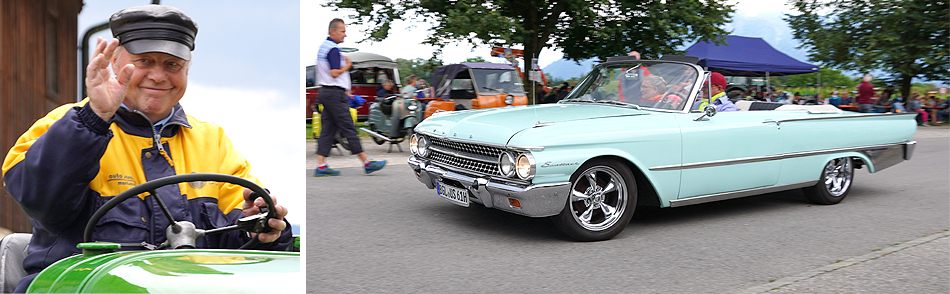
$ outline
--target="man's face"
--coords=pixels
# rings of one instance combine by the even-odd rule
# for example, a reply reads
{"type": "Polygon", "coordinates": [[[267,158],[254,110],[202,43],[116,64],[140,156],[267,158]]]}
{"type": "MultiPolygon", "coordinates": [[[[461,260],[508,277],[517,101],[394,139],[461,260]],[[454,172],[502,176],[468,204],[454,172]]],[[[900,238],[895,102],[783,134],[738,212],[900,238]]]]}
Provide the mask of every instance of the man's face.
{"type": "Polygon", "coordinates": [[[723,88],[717,85],[711,85],[710,87],[712,94],[710,97],[709,93],[706,93],[706,86],[708,85],[704,85],[702,89],[703,95],[703,97],[708,99],[709,98],[723,92],[723,88]]]}
{"type": "Polygon", "coordinates": [[[133,64],[131,77],[128,83],[124,103],[130,110],[137,110],[144,113],[153,123],[166,117],[183,96],[187,85],[187,75],[190,62],[168,54],[155,52],[140,54],[131,54],[120,47],[112,59],[113,73],[129,64],[133,64]]]}
{"type": "Polygon", "coordinates": [[[384,89],[388,90],[392,90],[393,86],[393,84],[383,84],[384,89]]]}
{"type": "Polygon", "coordinates": [[[329,36],[334,42],[338,43],[338,44],[343,42],[346,35],[345,30],[346,32],[346,28],[344,24],[339,24],[337,28],[331,28],[329,31],[329,36]]]}
{"type": "Polygon", "coordinates": [[[651,98],[655,96],[660,94],[659,89],[655,86],[651,86],[643,84],[642,86],[641,84],[641,96],[645,98],[651,98]]]}

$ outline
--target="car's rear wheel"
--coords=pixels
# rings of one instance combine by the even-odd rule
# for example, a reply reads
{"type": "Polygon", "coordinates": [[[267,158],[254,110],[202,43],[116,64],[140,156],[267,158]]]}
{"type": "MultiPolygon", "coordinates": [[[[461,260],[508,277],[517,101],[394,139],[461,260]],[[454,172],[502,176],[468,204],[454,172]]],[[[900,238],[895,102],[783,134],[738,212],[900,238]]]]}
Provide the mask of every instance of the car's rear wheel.
{"type": "Polygon", "coordinates": [[[599,159],[584,164],[571,178],[571,193],[565,206],[560,213],[552,218],[556,226],[562,231],[574,239],[582,241],[598,241],[611,239],[622,231],[629,222],[636,208],[637,192],[634,176],[628,167],[622,164],[605,159],[599,159]]]}
{"type": "Polygon", "coordinates": [[[815,186],[804,188],[803,191],[809,200],[817,204],[828,205],[839,203],[849,194],[854,175],[854,167],[851,157],[835,158],[827,163],[822,171],[819,181],[815,186]]]}

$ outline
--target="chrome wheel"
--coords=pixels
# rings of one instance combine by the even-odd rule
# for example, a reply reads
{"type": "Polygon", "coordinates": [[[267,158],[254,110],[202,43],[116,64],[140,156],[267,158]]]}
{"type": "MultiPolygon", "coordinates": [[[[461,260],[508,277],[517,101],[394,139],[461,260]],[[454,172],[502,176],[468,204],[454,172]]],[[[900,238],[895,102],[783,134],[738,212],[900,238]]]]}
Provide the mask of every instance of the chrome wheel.
{"type": "Polygon", "coordinates": [[[853,169],[851,158],[846,158],[835,159],[827,163],[824,169],[824,183],[825,187],[831,196],[835,197],[839,197],[845,194],[848,190],[852,181],[853,169]]]}
{"type": "Polygon", "coordinates": [[[627,187],[626,182],[616,170],[608,166],[594,166],[584,171],[581,175],[572,185],[572,190],[569,203],[569,208],[576,223],[588,231],[601,231],[610,228],[619,221],[624,214],[627,204],[627,187]]]}
{"type": "Polygon", "coordinates": [[[853,159],[849,157],[842,157],[829,160],[824,167],[816,184],[811,187],[803,188],[803,191],[809,200],[815,203],[825,205],[830,205],[839,203],[848,195],[854,176],[854,170],[853,159]]]}

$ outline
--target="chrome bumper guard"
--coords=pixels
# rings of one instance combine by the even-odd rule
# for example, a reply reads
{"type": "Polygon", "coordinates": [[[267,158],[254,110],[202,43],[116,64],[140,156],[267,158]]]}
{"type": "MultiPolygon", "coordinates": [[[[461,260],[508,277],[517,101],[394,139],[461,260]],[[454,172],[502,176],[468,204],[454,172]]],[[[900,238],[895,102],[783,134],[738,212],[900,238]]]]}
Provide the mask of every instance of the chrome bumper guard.
{"type": "Polygon", "coordinates": [[[858,151],[868,157],[874,165],[875,172],[877,172],[895,165],[903,161],[911,159],[917,143],[916,141],[910,141],[906,142],[876,146],[858,151]]]}
{"type": "Polygon", "coordinates": [[[418,180],[424,184],[430,189],[434,189],[437,182],[447,179],[460,183],[470,194],[470,201],[481,203],[488,208],[493,208],[530,217],[544,217],[556,215],[563,209],[570,192],[570,183],[566,182],[532,185],[523,187],[492,181],[490,177],[474,177],[445,170],[439,167],[430,164],[412,154],[407,160],[408,164],[414,171],[418,180]],[[518,200],[522,207],[515,207],[510,204],[509,198],[518,200]]]}

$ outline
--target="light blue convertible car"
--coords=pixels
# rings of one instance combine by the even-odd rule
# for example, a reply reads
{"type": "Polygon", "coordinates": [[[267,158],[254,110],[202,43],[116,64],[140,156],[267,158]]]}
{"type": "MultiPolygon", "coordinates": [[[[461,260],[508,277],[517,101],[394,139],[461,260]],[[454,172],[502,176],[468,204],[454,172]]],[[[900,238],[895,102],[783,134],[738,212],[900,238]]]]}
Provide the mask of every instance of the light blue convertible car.
{"type": "Polygon", "coordinates": [[[801,106],[776,103],[739,101],[739,111],[717,113],[712,105],[696,111],[708,86],[702,86],[709,73],[690,62],[637,60],[619,56],[596,66],[565,99],[556,104],[438,113],[420,123],[409,141],[412,154],[407,161],[420,181],[442,198],[464,207],[473,203],[531,217],[551,217],[557,227],[573,238],[584,241],[607,240],[619,234],[628,223],[638,205],[674,207],[800,188],[817,204],[837,204],[849,194],[856,167],[875,172],[909,159],[914,151],[915,116],[900,114],[866,114],[842,111],[830,105],[801,106]]]}

